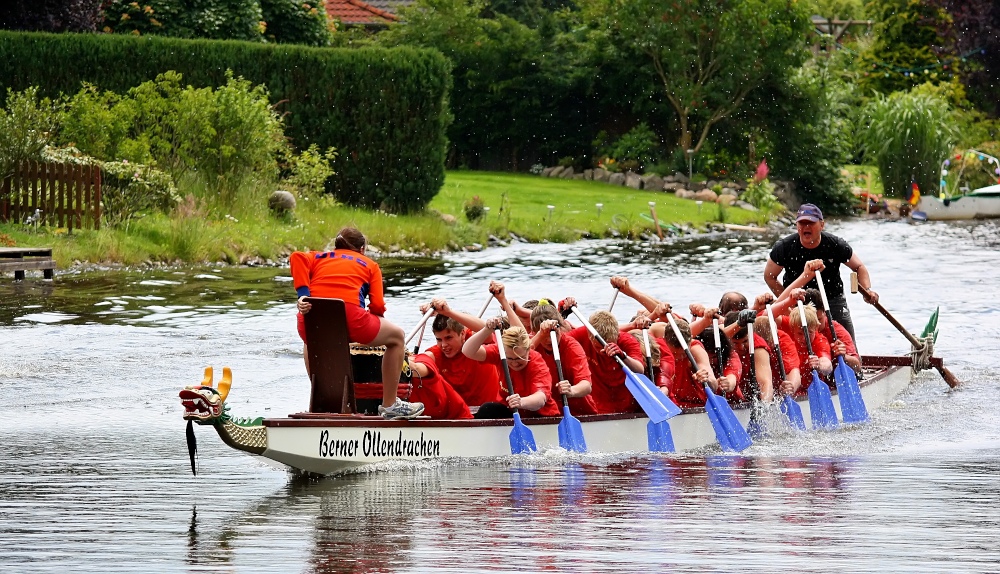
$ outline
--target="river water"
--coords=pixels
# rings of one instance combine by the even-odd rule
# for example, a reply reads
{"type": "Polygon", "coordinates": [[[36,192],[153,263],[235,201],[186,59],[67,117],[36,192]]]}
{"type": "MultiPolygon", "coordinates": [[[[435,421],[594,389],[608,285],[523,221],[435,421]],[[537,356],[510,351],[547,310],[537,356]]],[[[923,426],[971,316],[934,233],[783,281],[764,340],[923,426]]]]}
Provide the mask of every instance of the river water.
{"type": "MultiPolygon", "coordinates": [[[[208,428],[199,428],[199,476],[190,476],[177,390],[200,380],[204,365],[231,366],[236,376],[229,402],[236,416],[280,416],[303,410],[309,401],[288,270],[224,267],[64,273],[50,284],[35,277],[15,286],[8,274],[0,284],[0,572],[146,572],[577,571],[996,572],[1000,567],[1000,392],[996,383],[1000,316],[1000,231],[996,222],[910,224],[872,220],[830,222],[827,229],[848,239],[868,266],[883,303],[905,325],[918,333],[937,304],[942,307],[937,353],[966,385],[951,392],[935,372],[926,372],[865,427],[766,440],[735,457],[711,449],[682,455],[570,455],[556,451],[490,460],[383,464],[352,475],[310,481],[225,447],[208,428]]],[[[561,245],[521,245],[419,262],[382,260],[388,282],[389,317],[409,330],[419,319],[418,303],[443,294],[455,307],[475,312],[486,299],[488,279],[504,280],[513,299],[575,295],[587,312],[611,301],[610,274],[627,274],[639,288],[682,307],[691,302],[715,303],[728,288],[752,295],[763,291],[762,269],[772,237],[718,237],[654,245],[600,241],[561,245]]],[[[861,352],[868,354],[903,354],[909,345],[874,309],[849,294],[861,352]]],[[[637,306],[620,296],[614,310],[624,316],[637,306]]]]}

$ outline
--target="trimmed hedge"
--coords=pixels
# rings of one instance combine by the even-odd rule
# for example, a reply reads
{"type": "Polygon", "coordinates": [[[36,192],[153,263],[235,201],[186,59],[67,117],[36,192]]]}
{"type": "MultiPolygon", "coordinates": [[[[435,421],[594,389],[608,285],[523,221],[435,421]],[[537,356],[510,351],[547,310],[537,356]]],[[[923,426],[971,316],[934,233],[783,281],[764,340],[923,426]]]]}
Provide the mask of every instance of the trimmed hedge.
{"type": "Polygon", "coordinates": [[[443,185],[448,116],[447,97],[451,79],[448,61],[437,51],[406,48],[340,49],[282,45],[264,45],[245,42],[103,35],[0,32],[0,94],[38,84],[43,95],[76,94],[84,80],[119,94],[170,69],[183,73],[184,82],[199,87],[225,85],[227,68],[254,83],[266,85],[284,118],[286,134],[300,150],[314,143],[322,149],[334,146],[339,152],[332,181],[334,194],[345,203],[394,212],[420,211],[443,185]]]}

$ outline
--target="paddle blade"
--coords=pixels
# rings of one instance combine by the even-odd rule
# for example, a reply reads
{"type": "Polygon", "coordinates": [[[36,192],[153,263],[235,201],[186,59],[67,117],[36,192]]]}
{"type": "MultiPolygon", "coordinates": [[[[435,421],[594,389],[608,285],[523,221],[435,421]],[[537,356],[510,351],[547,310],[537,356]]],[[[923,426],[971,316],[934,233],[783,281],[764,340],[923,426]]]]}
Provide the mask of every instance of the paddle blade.
{"type": "Polygon", "coordinates": [[[582,426],[579,420],[572,416],[568,405],[564,405],[563,410],[563,418],[557,427],[560,446],[569,451],[584,453],[587,449],[586,443],[584,438],[582,426]]]}
{"type": "Polygon", "coordinates": [[[523,454],[537,451],[535,440],[531,430],[523,424],[519,413],[515,412],[513,416],[514,422],[514,427],[509,435],[511,450],[511,454],[523,454]]]}
{"type": "Polygon", "coordinates": [[[725,450],[740,452],[752,445],[752,440],[747,432],[743,428],[728,402],[714,393],[711,389],[706,387],[705,390],[707,395],[706,410],[713,425],[720,446],[725,450]]]}
{"type": "Polygon", "coordinates": [[[845,362],[841,355],[834,370],[834,375],[844,423],[863,423],[870,419],[862,397],[856,374],[845,362]]]}
{"type": "Polygon", "coordinates": [[[646,375],[633,372],[622,363],[622,367],[626,376],[626,386],[648,417],[656,423],[662,422],[681,413],[681,409],[660,391],[646,375]]]}
{"type": "Polygon", "coordinates": [[[810,409],[812,425],[813,429],[831,429],[838,426],[838,421],[831,394],[828,386],[819,377],[817,373],[813,370],[812,375],[812,381],[807,391],[810,409]]]}
{"type": "Polygon", "coordinates": [[[649,452],[675,452],[675,448],[670,427],[667,421],[656,423],[650,420],[647,424],[648,448],[649,452]]]}
{"type": "Polygon", "coordinates": [[[805,431],[806,429],[804,418],[801,408],[795,400],[790,395],[785,395],[780,405],[779,409],[785,416],[792,427],[800,431],[805,431]]]}
{"type": "Polygon", "coordinates": [[[186,439],[190,462],[193,475],[197,476],[196,463],[196,454],[197,450],[196,439],[193,427],[193,423],[191,419],[188,419],[186,427],[186,439]]]}
{"type": "MultiPolygon", "coordinates": [[[[649,419],[657,423],[663,422],[671,416],[663,403],[645,387],[641,379],[646,377],[636,374],[625,368],[625,373],[626,377],[625,382],[627,388],[639,404],[643,411],[649,419]]],[[[659,394],[662,395],[659,391],[655,391],[659,394]]]]}

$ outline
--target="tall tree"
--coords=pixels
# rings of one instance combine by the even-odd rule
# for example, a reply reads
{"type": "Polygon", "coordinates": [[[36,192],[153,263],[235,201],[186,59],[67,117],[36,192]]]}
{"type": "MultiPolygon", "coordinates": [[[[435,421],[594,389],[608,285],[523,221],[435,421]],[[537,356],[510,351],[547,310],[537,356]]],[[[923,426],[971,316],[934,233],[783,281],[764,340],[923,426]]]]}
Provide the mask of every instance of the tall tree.
{"type": "Polygon", "coordinates": [[[584,11],[589,21],[610,38],[607,45],[624,57],[639,57],[651,65],[659,79],[663,95],[677,116],[680,149],[700,150],[715,124],[739,110],[748,95],[773,75],[783,75],[805,60],[806,35],[810,25],[803,5],[793,0],[586,0],[584,11]]]}

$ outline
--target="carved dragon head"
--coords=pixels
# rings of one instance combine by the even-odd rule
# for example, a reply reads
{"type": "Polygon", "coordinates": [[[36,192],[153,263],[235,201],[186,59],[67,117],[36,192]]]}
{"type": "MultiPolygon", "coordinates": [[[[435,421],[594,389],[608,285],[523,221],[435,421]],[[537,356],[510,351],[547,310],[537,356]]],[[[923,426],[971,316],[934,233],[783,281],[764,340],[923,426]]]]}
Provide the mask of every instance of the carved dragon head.
{"type": "Polygon", "coordinates": [[[229,393],[232,382],[232,373],[228,366],[223,368],[223,376],[217,388],[213,388],[213,370],[210,366],[205,369],[204,380],[198,385],[188,386],[181,390],[179,394],[184,411],[183,416],[184,420],[190,420],[200,423],[208,423],[220,418],[225,414],[225,401],[229,393]]]}

